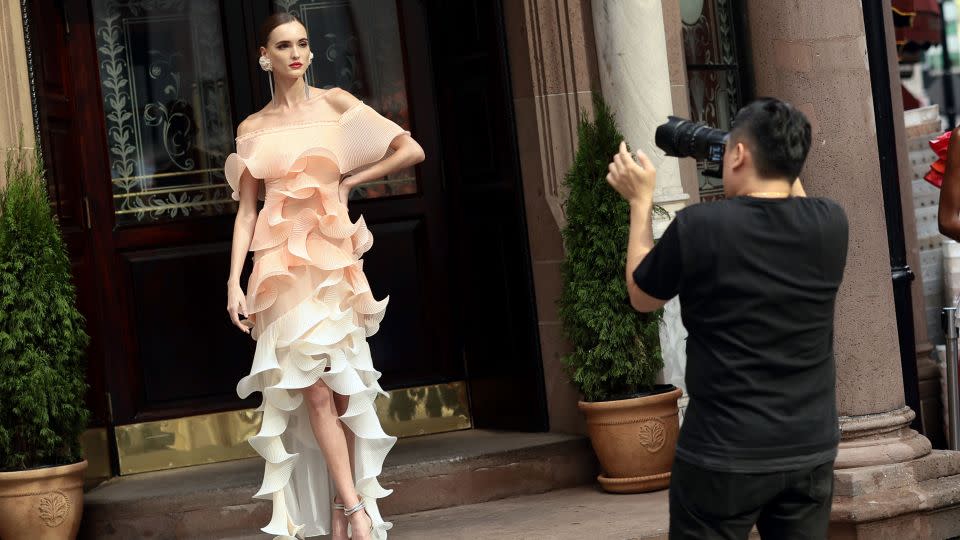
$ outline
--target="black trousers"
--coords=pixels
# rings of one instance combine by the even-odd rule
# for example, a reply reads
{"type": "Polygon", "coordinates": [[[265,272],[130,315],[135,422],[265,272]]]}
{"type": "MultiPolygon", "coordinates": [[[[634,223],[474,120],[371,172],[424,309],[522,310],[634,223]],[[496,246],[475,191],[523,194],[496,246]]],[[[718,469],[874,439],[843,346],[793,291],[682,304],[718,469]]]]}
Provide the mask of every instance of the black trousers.
{"type": "Polygon", "coordinates": [[[677,459],[673,466],[669,493],[670,515],[669,539],[674,540],[746,540],[755,523],[763,540],[826,539],[833,489],[833,461],[803,470],[756,474],[719,472],[707,470],[677,459]]]}

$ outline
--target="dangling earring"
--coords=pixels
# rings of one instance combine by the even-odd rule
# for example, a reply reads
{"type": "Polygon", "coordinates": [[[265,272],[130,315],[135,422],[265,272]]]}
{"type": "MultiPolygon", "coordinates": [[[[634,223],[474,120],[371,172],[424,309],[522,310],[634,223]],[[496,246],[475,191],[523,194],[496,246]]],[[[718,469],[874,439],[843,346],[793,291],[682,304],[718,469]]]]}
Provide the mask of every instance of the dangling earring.
{"type": "Polygon", "coordinates": [[[305,91],[305,97],[309,100],[309,95],[310,83],[308,78],[309,68],[312,63],[315,53],[311,52],[308,58],[307,68],[304,73],[305,91]]]}
{"type": "Polygon", "coordinates": [[[271,103],[274,99],[274,86],[272,78],[272,63],[270,59],[263,54],[259,59],[259,64],[262,70],[268,72],[268,79],[270,87],[271,99],[271,103]]]}

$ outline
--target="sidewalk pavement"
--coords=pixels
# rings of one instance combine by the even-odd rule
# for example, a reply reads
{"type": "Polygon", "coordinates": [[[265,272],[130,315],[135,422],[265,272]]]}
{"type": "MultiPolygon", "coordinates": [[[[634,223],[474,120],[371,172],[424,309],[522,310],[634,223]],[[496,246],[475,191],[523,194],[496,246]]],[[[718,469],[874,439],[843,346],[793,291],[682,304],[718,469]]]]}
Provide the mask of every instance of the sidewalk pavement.
{"type": "Polygon", "coordinates": [[[667,491],[632,495],[615,495],[605,493],[593,485],[535,495],[518,497],[483,503],[389,517],[395,526],[389,533],[390,539],[429,540],[575,540],[666,540],[669,521],[667,491]]]}
{"type": "MultiPolygon", "coordinates": [[[[647,494],[623,495],[606,494],[593,485],[527,496],[515,497],[483,503],[386,517],[395,525],[388,533],[390,540],[655,540],[667,540],[668,514],[667,490],[647,494]]],[[[252,533],[248,535],[230,537],[230,540],[270,540],[270,535],[252,533]]]]}

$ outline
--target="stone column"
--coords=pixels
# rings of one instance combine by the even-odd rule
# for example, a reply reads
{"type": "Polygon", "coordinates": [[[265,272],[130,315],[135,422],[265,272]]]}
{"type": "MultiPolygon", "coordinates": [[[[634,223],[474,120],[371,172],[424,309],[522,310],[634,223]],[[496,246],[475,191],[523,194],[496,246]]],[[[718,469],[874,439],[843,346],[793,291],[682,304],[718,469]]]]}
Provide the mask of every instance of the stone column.
{"type": "MultiPolygon", "coordinates": [[[[660,1],[607,0],[592,3],[600,71],[600,79],[604,97],[614,113],[618,126],[632,149],[640,149],[648,155],[658,171],[655,201],[671,214],[684,207],[689,197],[683,190],[679,162],[676,158],[668,158],[654,144],[655,128],[674,113],[673,93],[664,20],[664,9],[660,1]]],[[[655,221],[655,237],[659,237],[669,223],[669,218],[659,216],[655,221]]],[[[679,22],[679,11],[674,7],[677,18],[679,22]]]]}
{"type": "Polygon", "coordinates": [[[960,452],[931,452],[930,442],[908,427],[916,413],[905,407],[881,192],[877,143],[863,19],[860,0],[806,0],[802,2],[748,1],[757,95],[774,95],[798,105],[813,123],[813,145],[803,177],[810,195],[830,197],[843,205],[850,221],[850,249],[844,282],[837,300],[835,343],[837,370],[837,396],[842,437],[835,476],[835,496],[831,518],[831,538],[941,538],[960,534],[960,510],[952,506],[960,496],[960,478],[948,478],[960,473],[960,452]]]}
{"type": "MultiPolygon", "coordinates": [[[[34,143],[34,127],[30,95],[29,80],[21,10],[19,0],[0,0],[0,148],[5,156],[6,150],[18,145],[18,133],[22,128],[24,140],[23,145],[32,149],[34,143]]],[[[3,168],[0,166],[0,186],[5,182],[3,168]]]]}
{"type": "MultiPolygon", "coordinates": [[[[666,210],[670,216],[654,216],[654,237],[659,238],[677,211],[683,208],[692,198],[683,187],[692,180],[696,186],[696,171],[693,161],[666,157],[654,144],[655,129],[671,115],[688,116],[689,109],[682,47],[680,13],[677,2],[618,0],[606,0],[592,4],[601,82],[604,97],[614,113],[619,127],[632,150],[640,149],[648,155],[658,171],[654,202],[666,210]]],[[[678,301],[674,298],[665,306],[664,323],[661,329],[661,346],[665,365],[663,376],[664,381],[684,388],[686,330],[682,326],[678,301]]]]}

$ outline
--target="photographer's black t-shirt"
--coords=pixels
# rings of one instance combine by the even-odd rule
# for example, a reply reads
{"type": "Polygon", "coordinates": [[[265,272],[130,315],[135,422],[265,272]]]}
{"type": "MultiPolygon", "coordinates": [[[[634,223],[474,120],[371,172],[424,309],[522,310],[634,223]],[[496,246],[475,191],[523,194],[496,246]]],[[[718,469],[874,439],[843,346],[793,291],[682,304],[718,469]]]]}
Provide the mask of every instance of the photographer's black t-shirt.
{"type": "Polygon", "coordinates": [[[770,199],[741,197],[697,205],[681,210],[656,245],[635,270],[634,280],[643,292],[663,300],[679,294],[683,323],[688,331],[686,381],[689,398],[677,450],[677,457],[705,469],[744,473],[794,470],[834,460],[839,440],[833,349],[834,305],[847,257],[848,225],[844,210],[835,202],[821,198],[770,199]]]}

